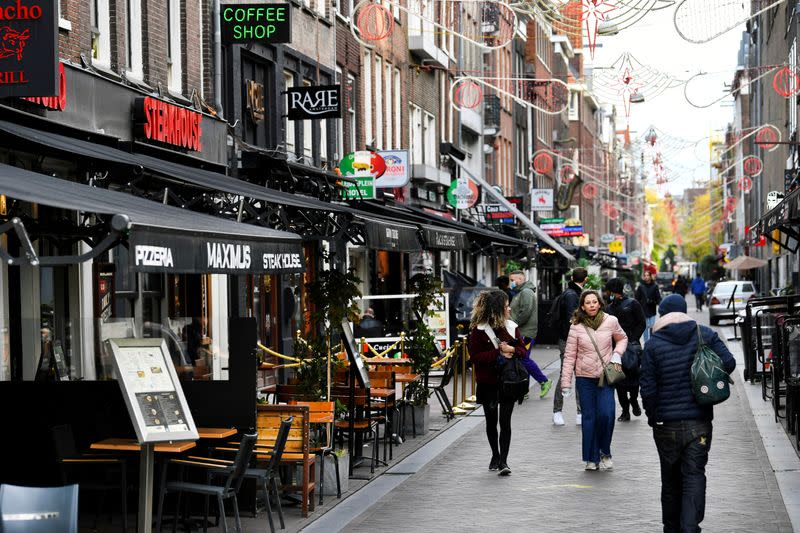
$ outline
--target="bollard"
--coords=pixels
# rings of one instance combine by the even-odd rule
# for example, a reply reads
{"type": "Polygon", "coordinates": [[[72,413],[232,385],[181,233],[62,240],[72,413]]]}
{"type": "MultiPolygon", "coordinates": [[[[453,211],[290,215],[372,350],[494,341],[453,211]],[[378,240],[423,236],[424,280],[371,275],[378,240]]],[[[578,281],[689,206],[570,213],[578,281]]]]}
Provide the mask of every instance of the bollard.
{"type": "Polygon", "coordinates": [[[466,370],[468,350],[466,341],[462,342],[461,359],[462,374],[461,378],[462,382],[462,396],[461,394],[462,401],[458,405],[459,408],[467,411],[476,410],[478,406],[471,402],[466,398],[467,386],[467,381],[466,370]]]}

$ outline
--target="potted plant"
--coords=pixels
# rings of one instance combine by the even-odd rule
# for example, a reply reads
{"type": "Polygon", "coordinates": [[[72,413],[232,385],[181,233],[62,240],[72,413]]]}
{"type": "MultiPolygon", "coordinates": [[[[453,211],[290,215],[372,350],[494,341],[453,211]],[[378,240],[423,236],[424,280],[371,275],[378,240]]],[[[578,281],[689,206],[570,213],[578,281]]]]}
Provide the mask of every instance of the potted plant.
{"type": "Polygon", "coordinates": [[[432,395],[428,385],[429,374],[433,363],[439,354],[434,333],[428,325],[427,318],[442,310],[442,300],[443,290],[441,280],[435,277],[431,271],[424,274],[417,274],[410,279],[409,290],[415,294],[411,307],[413,316],[410,335],[406,345],[406,351],[412,362],[412,371],[422,378],[410,384],[406,391],[406,404],[405,409],[415,409],[414,417],[405,416],[406,430],[410,430],[412,421],[416,421],[416,433],[423,434],[429,430],[430,409],[428,398],[432,395]]]}
{"type": "MultiPolygon", "coordinates": [[[[338,462],[338,481],[342,494],[349,490],[349,465],[350,457],[347,448],[335,449],[332,454],[325,455],[324,459],[326,462],[324,470],[324,475],[323,492],[325,496],[335,496],[337,493],[337,482],[335,462],[338,462]],[[334,454],[336,458],[334,461],[334,454]]],[[[335,412],[335,419],[342,419],[347,413],[347,406],[342,402],[336,399],[335,412]]]]}

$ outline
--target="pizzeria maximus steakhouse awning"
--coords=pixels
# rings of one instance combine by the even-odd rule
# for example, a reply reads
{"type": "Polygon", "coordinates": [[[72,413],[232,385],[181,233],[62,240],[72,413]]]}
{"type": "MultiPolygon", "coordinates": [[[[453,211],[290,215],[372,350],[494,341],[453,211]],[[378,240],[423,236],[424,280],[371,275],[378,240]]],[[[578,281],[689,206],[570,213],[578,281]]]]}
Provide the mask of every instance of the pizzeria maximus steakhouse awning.
{"type": "Polygon", "coordinates": [[[109,234],[89,252],[78,256],[38,257],[30,244],[23,225],[17,218],[0,226],[0,233],[16,230],[25,251],[24,257],[13,258],[3,251],[3,259],[13,265],[26,264],[52,265],[74,263],[92,259],[120,242],[127,242],[129,249],[129,265],[132,270],[141,272],[246,274],[303,272],[304,266],[301,238],[295,234],[239,223],[154,202],[124,193],[92,187],[6,165],[0,164],[0,193],[12,199],[63,209],[111,216],[109,234]]]}

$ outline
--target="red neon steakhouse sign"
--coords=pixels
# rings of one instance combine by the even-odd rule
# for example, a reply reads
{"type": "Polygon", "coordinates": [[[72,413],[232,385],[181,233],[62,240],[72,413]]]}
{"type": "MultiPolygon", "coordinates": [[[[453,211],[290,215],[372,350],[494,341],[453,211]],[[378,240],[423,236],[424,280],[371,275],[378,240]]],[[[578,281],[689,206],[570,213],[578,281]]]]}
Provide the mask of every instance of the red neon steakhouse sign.
{"type": "Polygon", "coordinates": [[[23,97],[22,99],[55,111],[62,111],[66,108],[67,100],[66,76],[63,63],[59,63],[59,76],[58,95],[51,97],[23,97]]]}
{"type": "Polygon", "coordinates": [[[201,152],[202,122],[202,114],[189,109],[172,104],[150,97],[136,99],[134,109],[135,132],[137,136],[148,140],[201,152]]]}

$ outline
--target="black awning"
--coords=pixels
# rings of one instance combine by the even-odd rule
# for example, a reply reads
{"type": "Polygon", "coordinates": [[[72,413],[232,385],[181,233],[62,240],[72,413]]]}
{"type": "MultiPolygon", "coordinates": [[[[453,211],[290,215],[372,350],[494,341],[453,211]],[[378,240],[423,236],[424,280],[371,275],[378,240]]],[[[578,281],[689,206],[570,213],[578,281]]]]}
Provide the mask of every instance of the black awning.
{"type": "Polygon", "coordinates": [[[35,129],[6,121],[0,120],[0,131],[37,144],[45,148],[67,154],[75,154],[107,162],[142,167],[172,179],[176,179],[206,189],[251,198],[275,204],[300,208],[334,212],[353,213],[351,208],[318,200],[310,197],[288,193],[260,186],[219,173],[188,166],[143,154],[133,153],[50,132],[35,129]]]}
{"type": "Polygon", "coordinates": [[[367,247],[374,249],[401,252],[417,252],[422,250],[417,235],[417,227],[415,226],[398,223],[377,217],[367,217],[360,214],[357,218],[364,226],[364,234],[367,247]]]}
{"type": "MultiPolygon", "coordinates": [[[[130,247],[130,265],[133,270],[145,272],[208,273],[233,274],[279,272],[284,273],[301,272],[305,269],[300,237],[294,234],[235,222],[154,202],[124,193],[92,187],[6,165],[0,164],[0,193],[12,199],[64,209],[111,216],[112,238],[105,240],[106,249],[120,240],[127,240],[130,247]]],[[[42,258],[41,264],[56,264],[60,258],[42,258]]],[[[105,250],[98,251],[85,259],[75,258],[78,262],[95,256],[105,250]]],[[[5,232],[12,228],[7,222],[5,232]]]]}
{"type": "Polygon", "coordinates": [[[797,252],[800,247],[800,187],[791,192],[775,207],[763,215],[759,221],[751,227],[750,232],[747,237],[751,244],[755,244],[761,235],[772,242],[793,253],[797,252]],[[781,236],[777,239],[772,235],[775,230],[780,231],[781,236]]]}
{"type": "Polygon", "coordinates": [[[427,249],[454,250],[462,250],[469,249],[470,245],[466,235],[463,231],[452,229],[446,229],[438,226],[428,225],[421,225],[422,232],[425,243],[427,249]]]}

